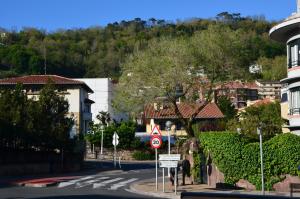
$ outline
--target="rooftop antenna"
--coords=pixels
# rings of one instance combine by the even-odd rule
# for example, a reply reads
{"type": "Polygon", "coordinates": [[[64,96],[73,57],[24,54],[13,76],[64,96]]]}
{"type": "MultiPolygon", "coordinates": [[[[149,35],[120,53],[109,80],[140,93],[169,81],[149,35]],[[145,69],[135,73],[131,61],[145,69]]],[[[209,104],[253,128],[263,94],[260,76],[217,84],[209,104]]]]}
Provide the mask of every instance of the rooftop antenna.
{"type": "Polygon", "coordinates": [[[47,65],[46,52],[46,48],[44,44],[44,75],[48,74],[47,73],[47,65]]]}

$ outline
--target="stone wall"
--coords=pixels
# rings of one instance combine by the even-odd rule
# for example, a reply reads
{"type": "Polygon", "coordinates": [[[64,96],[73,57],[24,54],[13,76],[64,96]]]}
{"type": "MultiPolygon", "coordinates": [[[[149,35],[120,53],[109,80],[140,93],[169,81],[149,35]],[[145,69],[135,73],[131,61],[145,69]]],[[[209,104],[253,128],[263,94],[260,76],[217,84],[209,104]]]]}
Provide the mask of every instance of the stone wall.
{"type": "MultiPolygon", "coordinates": [[[[300,177],[296,176],[286,175],[281,177],[285,178],[284,180],[273,185],[273,190],[277,192],[290,192],[290,183],[300,183],[300,177]]],[[[224,183],[224,174],[218,170],[218,168],[214,165],[212,163],[211,168],[207,166],[208,170],[208,185],[212,187],[216,188],[217,183],[224,183]]],[[[242,179],[240,179],[235,185],[238,187],[243,188],[246,190],[251,191],[256,190],[256,186],[249,182],[249,181],[242,179]]]]}
{"type": "Polygon", "coordinates": [[[219,169],[213,164],[209,165],[207,165],[207,167],[208,185],[215,188],[218,182],[219,183],[224,183],[224,175],[221,171],[220,173],[219,169]]]}

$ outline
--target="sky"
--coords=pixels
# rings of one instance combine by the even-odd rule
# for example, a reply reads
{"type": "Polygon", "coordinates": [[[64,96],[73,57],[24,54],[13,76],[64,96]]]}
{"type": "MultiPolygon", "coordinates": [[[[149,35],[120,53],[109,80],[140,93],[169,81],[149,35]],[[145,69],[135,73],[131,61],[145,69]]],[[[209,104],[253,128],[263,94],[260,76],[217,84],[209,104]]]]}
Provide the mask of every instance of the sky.
{"type": "Polygon", "coordinates": [[[151,18],[162,19],[175,22],[178,20],[187,20],[193,18],[210,18],[214,17],[219,13],[225,11],[232,13],[241,13],[242,16],[255,16],[264,15],[267,20],[274,21],[281,20],[291,15],[291,13],[296,11],[296,0],[205,0],[0,0],[0,27],[11,30],[19,30],[25,27],[33,27],[46,30],[50,32],[59,29],[84,28],[95,26],[105,26],[109,23],[118,22],[124,20],[131,20],[138,17],[144,20],[151,18]]]}

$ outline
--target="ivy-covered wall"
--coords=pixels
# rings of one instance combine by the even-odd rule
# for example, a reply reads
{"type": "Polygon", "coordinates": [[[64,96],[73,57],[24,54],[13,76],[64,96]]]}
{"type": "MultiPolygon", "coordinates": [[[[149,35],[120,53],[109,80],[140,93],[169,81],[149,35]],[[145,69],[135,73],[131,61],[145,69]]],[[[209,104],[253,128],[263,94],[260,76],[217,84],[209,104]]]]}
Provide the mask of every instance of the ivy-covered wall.
{"type": "MultiPolygon", "coordinates": [[[[213,162],[225,176],[225,182],[233,184],[237,182],[239,179],[243,179],[247,180],[255,185],[257,189],[261,189],[260,155],[258,142],[251,143],[249,140],[234,132],[208,132],[199,134],[200,145],[206,155],[210,154],[213,162]]],[[[285,174],[296,175],[300,176],[300,172],[298,171],[298,167],[300,164],[300,137],[289,133],[287,134],[281,134],[263,143],[263,149],[264,155],[263,159],[264,163],[265,187],[271,191],[273,184],[284,179],[281,177],[285,174]]]]}

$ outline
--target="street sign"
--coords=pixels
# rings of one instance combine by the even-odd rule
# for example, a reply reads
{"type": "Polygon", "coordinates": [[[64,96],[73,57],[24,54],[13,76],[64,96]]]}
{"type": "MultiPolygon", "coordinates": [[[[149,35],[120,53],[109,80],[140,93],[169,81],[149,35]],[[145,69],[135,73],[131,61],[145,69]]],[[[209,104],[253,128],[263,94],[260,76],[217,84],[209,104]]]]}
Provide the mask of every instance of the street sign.
{"type": "Polygon", "coordinates": [[[154,128],[153,128],[151,133],[150,136],[162,136],[162,135],[157,125],[155,125],[154,128]]]}
{"type": "Polygon", "coordinates": [[[178,162],[179,161],[160,161],[159,164],[160,167],[163,168],[177,168],[178,162]]]}
{"type": "Polygon", "coordinates": [[[113,136],[112,144],[115,146],[117,146],[119,143],[119,137],[117,133],[115,132],[113,136]]]}
{"type": "Polygon", "coordinates": [[[159,161],[179,161],[180,159],[180,154],[159,154],[159,161]]]}
{"type": "Polygon", "coordinates": [[[161,147],[162,141],[160,137],[158,136],[152,136],[150,140],[151,147],[157,149],[161,147]]]}

